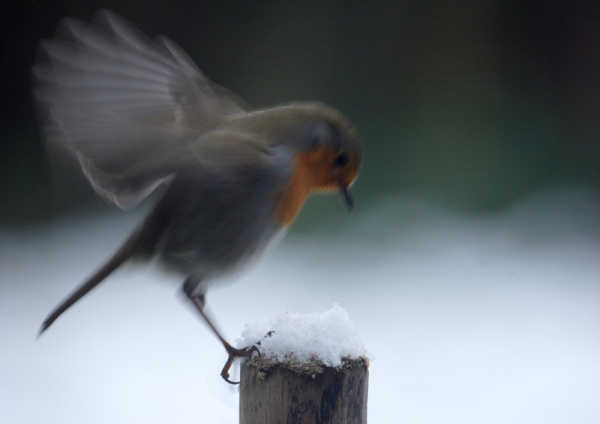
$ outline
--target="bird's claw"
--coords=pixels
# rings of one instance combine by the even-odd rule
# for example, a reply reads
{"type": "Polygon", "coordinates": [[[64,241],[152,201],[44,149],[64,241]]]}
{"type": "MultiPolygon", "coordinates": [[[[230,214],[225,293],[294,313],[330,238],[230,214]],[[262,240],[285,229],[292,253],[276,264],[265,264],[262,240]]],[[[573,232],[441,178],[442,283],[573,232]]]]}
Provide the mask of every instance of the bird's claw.
{"type": "Polygon", "coordinates": [[[229,370],[232,366],[233,362],[236,358],[250,358],[253,353],[257,353],[258,356],[261,356],[257,346],[254,345],[239,349],[234,348],[230,345],[225,347],[228,354],[228,359],[223,368],[221,372],[221,376],[224,380],[230,384],[235,385],[240,384],[240,382],[234,382],[229,379],[229,370]]]}

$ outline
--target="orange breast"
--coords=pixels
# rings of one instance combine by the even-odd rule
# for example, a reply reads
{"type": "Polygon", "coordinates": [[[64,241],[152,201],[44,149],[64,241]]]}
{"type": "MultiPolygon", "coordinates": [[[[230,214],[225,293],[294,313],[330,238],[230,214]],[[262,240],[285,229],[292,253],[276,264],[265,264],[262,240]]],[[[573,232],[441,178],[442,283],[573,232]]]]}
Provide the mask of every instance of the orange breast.
{"type": "Polygon", "coordinates": [[[279,191],[275,193],[276,199],[275,214],[280,226],[286,226],[292,224],[311,192],[315,190],[332,191],[339,189],[337,184],[330,180],[331,168],[330,164],[333,162],[332,153],[327,148],[320,148],[309,152],[300,152],[296,154],[294,159],[295,165],[295,169],[287,185],[279,191]]]}

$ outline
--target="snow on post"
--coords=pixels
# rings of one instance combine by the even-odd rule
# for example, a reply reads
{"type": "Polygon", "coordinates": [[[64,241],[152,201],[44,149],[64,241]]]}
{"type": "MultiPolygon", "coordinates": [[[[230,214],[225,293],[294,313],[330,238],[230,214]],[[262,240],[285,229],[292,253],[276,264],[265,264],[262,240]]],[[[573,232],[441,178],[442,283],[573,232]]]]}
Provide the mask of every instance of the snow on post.
{"type": "Polygon", "coordinates": [[[257,345],[261,354],[245,361],[241,368],[240,401],[240,424],[263,423],[367,423],[368,360],[366,351],[346,311],[336,304],[331,309],[323,313],[300,314],[284,312],[270,322],[246,326],[241,339],[237,341],[237,347],[257,345]]]}

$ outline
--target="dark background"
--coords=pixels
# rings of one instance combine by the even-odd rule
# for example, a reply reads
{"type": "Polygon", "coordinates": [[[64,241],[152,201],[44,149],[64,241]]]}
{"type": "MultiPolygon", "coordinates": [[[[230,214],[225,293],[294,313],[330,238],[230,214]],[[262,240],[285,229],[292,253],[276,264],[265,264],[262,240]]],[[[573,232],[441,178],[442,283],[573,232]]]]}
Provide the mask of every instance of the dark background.
{"type": "MultiPolygon", "coordinates": [[[[163,34],[180,44],[209,78],[241,95],[255,108],[296,100],[321,100],[341,109],[358,127],[366,147],[363,173],[354,190],[359,205],[398,193],[430,193],[462,207],[478,211],[495,211],[534,191],[550,186],[579,184],[600,190],[600,1],[381,1],[363,2],[331,1],[272,2],[175,0],[131,1],[50,1],[4,1],[0,13],[0,224],[30,223],[64,214],[106,207],[97,199],[80,175],[59,178],[52,170],[35,122],[29,74],[40,38],[51,36],[63,15],[87,20],[102,6],[121,14],[151,37],[163,34]]],[[[328,205],[309,208],[305,216],[328,210],[328,205]]]]}

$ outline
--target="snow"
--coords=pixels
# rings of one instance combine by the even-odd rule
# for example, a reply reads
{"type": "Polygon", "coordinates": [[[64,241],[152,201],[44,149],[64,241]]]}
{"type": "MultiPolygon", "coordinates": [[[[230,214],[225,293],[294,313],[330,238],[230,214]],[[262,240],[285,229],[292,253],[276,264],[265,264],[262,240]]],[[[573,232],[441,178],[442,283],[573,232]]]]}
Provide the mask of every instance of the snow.
{"type": "MultiPolygon", "coordinates": [[[[340,210],[333,229],[324,227],[302,236],[289,237],[235,284],[213,289],[208,296],[208,305],[229,342],[239,337],[246,323],[269,321],[283,309],[305,314],[326,311],[336,302],[348,312],[370,354],[368,415],[370,423],[437,423],[586,424],[600,421],[600,204],[597,194],[574,189],[535,196],[494,215],[473,216],[419,199],[393,198],[369,208],[358,202],[352,215],[340,210]]],[[[65,314],[38,340],[37,332],[41,322],[60,300],[107,258],[127,236],[142,215],[117,212],[108,215],[66,220],[26,231],[0,227],[0,423],[22,424],[85,423],[238,423],[238,393],[218,376],[227,356],[221,345],[202,324],[175,284],[150,269],[135,267],[118,271],[65,314]]]]}
{"type": "Polygon", "coordinates": [[[263,323],[247,324],[240,339],[236,343],[239,348],[258,344],[261,356],[282,361],[292,358],[301,363],[317,360],[328,366],[337,367],[342,366],[342,359],[358,359],[367,356],[367,352],[362,343],[358,333],[347,312],[335,303],[331,309],[322,313],[312,313],[302,314],[285,311],[280,313],[276,318],[263,323]]]}

